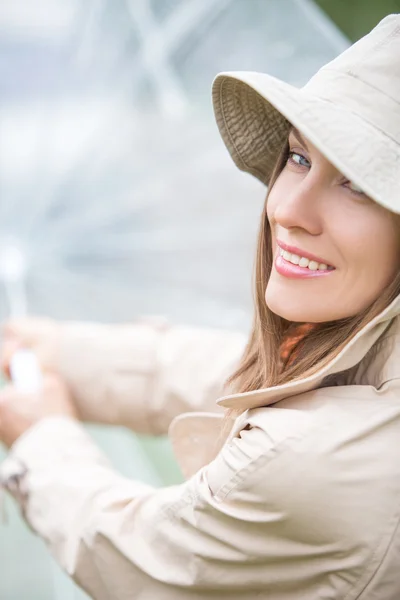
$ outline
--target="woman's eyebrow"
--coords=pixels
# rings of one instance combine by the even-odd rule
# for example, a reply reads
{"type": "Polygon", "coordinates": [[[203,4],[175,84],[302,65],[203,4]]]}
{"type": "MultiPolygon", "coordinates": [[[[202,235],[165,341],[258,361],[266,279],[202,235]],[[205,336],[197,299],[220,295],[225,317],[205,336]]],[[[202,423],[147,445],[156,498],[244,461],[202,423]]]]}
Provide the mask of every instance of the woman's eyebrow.
{"type": "Polygon", "coordinates": [[[308,150],[307,144],[306,143],[304,139],[300,133],[297,129],[293,127],[290,133],[292,133],[299,143],[307,150],[308,150]]]}

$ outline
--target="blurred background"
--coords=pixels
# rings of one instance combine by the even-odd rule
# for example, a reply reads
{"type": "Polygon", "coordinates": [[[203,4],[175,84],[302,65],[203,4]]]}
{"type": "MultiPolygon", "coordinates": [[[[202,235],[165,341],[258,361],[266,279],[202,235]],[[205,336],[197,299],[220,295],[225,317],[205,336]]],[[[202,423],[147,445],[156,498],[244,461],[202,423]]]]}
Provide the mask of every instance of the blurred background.
{"type": "MultiPolygon", "coordinates": [[[[257,181],[236,170],[219,138],[212,111],[210,89],[215,73],[225,70],[262,70],[300,86],[321,66],[374,26],[384,15],[400,10],[400,0],[115,0],[0,0],[0,260],[12,248],[24,257],[26,302],[30,313],[58,318],[109,322],[130,321],[143,314],[162,314],[177,322],[247,330],[251,317],[251,269],[256,230],[265,190],[257,181]]],[[[86,597],[58,570],[43,545],[24,525],[11,499],[6,502],[10,522],[0,526],[0,600],[81,600],[86,597]]],[[[91,432],[121,472],[158,486],[181,481],[167,439],[140,438],[123,430],[91,426],[91,432]]],[[[8,318],[10,308],[0,272],[0,320],[8,318]]]]}

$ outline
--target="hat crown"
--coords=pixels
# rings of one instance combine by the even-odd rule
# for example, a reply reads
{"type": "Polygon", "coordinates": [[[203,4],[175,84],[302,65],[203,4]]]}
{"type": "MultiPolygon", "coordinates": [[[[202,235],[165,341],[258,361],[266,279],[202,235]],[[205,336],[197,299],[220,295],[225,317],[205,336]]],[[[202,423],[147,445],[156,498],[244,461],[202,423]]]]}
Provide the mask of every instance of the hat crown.
{"type": "Polygon", "coordinates": [[[400,214],[400,14],[387,16],[367,35],[317,72],[303,88],[299,89],[267,74],[250,72],[222,73],[216,78],[213,88],[214,109],[221,134],[238,167],[252,174],[268,185],[274,166],[285,142],[291,125],[297,128],[343,175],[361,188],[370,198],[391,211],[400,214]]]}
{"type": "Polygon", "coordinates": [[[385,18],[369,33],[321,69],[320,72],[326,69],[334,69],[354,76],[387,95],[400,101],[400,15],[390,15],[385,18]]]}
{"type": "Polygon", "coordinates": [[[308,82],[303,89],[320,99],[329,101],[339,108],[349,110],[384,133],[394,142],[400,144],[400,15],[390,15],[381,21],[372,31],[333,60],[321,68],[308,82]]]}

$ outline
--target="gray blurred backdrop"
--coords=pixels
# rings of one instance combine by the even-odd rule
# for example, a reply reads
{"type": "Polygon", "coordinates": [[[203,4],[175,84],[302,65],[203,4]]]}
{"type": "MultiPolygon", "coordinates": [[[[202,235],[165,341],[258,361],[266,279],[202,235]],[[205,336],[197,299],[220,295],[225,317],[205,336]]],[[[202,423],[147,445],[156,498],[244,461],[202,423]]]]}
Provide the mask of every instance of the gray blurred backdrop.
{"type": "MultiPolygon", "coordinates": [[[[27,257],[27,301],[30,312],[62,319],[81,319],[112,322],[132,320],[143,314],[164,314],[174,321],[247,330],[251,316],[251,272],[258,218],[266,191],[257,181],[236,170],[219,138],[211,109],[210,87],[216,73],[223,70],[258,70],[267,72],[301,86],[316,69],[347,47],[348,41],[312,0],[4,0],[0,2],[0,252],[11,239],[27,257]]],[[[0,599],[5,600],[76,600],[85,596],[54,565],[42,543],[30,533],[10,499],[7,503],[10,524],[0,526],[0,599]]],[[[122,473],[160,485],[180,480],[167,440],[139,439],[126,431],[93,427],[91,431],[122,473]]],[[[0,319],[6,319],[9,309],[0,280],[0,319]]]]}

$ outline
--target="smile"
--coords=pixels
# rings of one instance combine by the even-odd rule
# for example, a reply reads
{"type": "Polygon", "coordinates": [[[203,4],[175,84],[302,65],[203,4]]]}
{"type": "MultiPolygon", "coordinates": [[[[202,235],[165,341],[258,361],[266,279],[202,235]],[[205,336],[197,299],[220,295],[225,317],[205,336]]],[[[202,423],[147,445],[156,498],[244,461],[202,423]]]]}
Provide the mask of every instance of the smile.
{"type": "Polygon", "coordinates": [[[307,278],[331,275],[336,269],[324,263],[320,263],[279,248],[279,251],[276,257],[275,264],[275,268],[279,274],[289,278],[307,278]]]}
{"type": "Polygon", "coordinates": [[[329,270],[333,270],[334,268],[324,263],[319,263],[314,260],[309,259],[290,252],[279,247],[279,253],[286,261],[291,263],[300,267],[306,268],[312,271],[320,270],[322,271],[329,270]]]}

